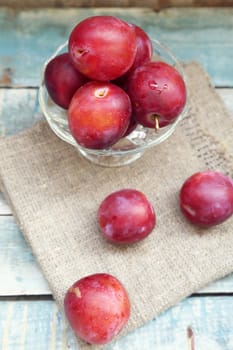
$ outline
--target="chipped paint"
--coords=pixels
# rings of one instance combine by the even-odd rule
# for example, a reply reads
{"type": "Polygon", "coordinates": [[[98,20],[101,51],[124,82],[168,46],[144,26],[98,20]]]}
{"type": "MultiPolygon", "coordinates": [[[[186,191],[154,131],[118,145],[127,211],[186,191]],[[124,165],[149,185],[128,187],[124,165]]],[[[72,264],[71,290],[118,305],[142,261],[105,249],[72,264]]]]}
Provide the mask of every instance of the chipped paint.
{"type": "Polygon", "coordinates": [[[12,84],[13,82],[13,69],[12,69],[8,67],[9,68],[4,68],[1,75],[0,76],[0,84],[4,86],[7,86],[12,84]]]}

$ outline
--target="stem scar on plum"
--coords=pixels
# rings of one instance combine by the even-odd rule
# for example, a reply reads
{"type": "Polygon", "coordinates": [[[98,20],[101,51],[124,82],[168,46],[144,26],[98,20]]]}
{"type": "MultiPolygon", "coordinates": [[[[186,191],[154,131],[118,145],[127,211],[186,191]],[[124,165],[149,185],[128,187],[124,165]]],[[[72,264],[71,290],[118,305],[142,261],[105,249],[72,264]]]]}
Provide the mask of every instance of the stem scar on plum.
{"type": "Polygon", "coordinates": [[[76,51],[78,56],[82,56],[88,52],[88,50],[84,49],[79,49],[76,51]]]}
{"type": "Polygon", "coordinates": [[[105,97],[108,93],[108,88],[104,87],[106,88],[102,88],[96,89],[94,93],[95,97],[100,98],[101,98],[105,97]]]}
{"type": "Polygon", "coordinates": [[[81,296],[81,292],[79,288],[77,287],[74,288],[73,286],[71,289],[70,287],[70,292],[75,294],[78,298],[81,298],[82,294],[81,296]]]}

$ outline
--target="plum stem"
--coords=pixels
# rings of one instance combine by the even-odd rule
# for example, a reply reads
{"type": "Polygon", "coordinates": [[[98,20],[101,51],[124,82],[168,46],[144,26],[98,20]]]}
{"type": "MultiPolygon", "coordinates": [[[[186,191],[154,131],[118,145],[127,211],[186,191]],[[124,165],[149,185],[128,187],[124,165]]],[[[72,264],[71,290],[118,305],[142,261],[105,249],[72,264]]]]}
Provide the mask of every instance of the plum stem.
{"type": "Polygon", "coordinates": [[[101,98],[105,97],[108,93],[108,88],[104,87],[102,88],[100,88],[96,89],[94,93],[95,97],[100,98],[101,98]]]}
{"type": "Polygon", "coordinates": [[[153,117],[155,124],[155,132],[158,132],[160,128],[159,123],[159,116],[155,114],[151,116],[153,117]]]}

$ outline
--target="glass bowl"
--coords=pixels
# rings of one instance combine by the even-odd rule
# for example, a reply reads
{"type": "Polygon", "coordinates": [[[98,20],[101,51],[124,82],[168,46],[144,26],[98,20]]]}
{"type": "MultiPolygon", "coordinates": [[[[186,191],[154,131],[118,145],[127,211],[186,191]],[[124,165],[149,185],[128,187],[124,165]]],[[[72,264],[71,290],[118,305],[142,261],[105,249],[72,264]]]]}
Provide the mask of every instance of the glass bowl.
{"type": "MultiPolygon", "coordinates": [[[[127,165],[140,158],[147,149],[154,147],[164,141],[172,135],[179,123],[187,114],[187,102],[181,114],[177,117],[175,121],[167,126],[156,130],[138,125],[128,136],[121,139],[114,145],[107,149],[97,150],[85,148],[78,144],[72,136],[68,127],[67,112],[66,110],[59,107],[49,97],[44,81],[44,72],[47,64],[52,58],[68,50],[67,46],[67,42],[63,43],[45,63],[42,70],[39,92],[39,102],[43,113],[49,125],[54,133],[61,139],[75,147],[85,158],[94,163],[103,166],[111,167],[127,165]]],[[[174,66],[179,71],[186,83],[186,78],[183,69],[181,65],[171,51],[157,40],[152,40],[153,48],[153,61],[163,61],[174,66]]]]}

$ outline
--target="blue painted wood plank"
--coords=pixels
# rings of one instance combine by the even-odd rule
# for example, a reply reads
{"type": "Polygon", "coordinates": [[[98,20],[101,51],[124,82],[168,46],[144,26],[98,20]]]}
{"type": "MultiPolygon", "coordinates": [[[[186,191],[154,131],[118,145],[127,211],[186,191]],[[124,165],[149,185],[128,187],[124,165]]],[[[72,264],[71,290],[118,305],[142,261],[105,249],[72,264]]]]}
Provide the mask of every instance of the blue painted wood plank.
{"type": "Polygon", "coordinates": [[[232,324],[233,320],[231,310],[233,298],[216,297],[214,298],[189,298],[168,310],[153,321],[147,324],[137,331],[131,334],[119,341],[116,347],[112,347],[114,350],[119,349],[146,349],[167,350],[179,350],[188,348],[186,333],[187,327],[191,327],[194,333],[196,350],[223,350],[232,349],[233,331],[232,324]]]}
{"type": "Polygon", "coordinates": [[[197,292],[200,294],[217,293],[215,294],[222,293],[233,293],[233,273],[225,277],[210,284],[204,288],[197,292]]]}
{"type": "Polygon", "coordinates": [[[39,301],[35,302],[31,301],[13,301],[9,302],[0,302],[0,348],[4,350],[16,350],[22,349],[27,350],[64,349],[68,349],[69,344],[73,345],[71,349],[76,349],[75,340],[67,326],[63,317],[53,301],[39,301]]]}
{"type": "Polygon", "coordinates": [[[65,41],[74,25],[82,19],[95,14],[106,14],[115,15],[140,25],[152,36],[168,45],[177,57],[182,60],[196,60],[201,63],[210,75],[215,85],[222,86],[233,86],[233,67],[232,63],[233,51],[233,43],[231,39],[233,35],[233,8],[222,9],[206,8],[175,8],[163,10],[157,13],[149,9],[115,9],[105,8],[77,9],[52,9],[13,11],[6,9],[0,9],[0,81],[5,85],[38,86],[42,62],[49,57],[56,47],[65,41]]]}
{"type": "Polygon", "coordinates": [[[0,296],[11,295],[26,295],[51,294],[51,293],[41,271],[38,267],[36,260],[18,228],[13,217],[11,216],[0,216],[0,274],[1,278],[0,289],[0,296]]]}
{"type": "Polygon", "coordinates": [[[11,209],[5,200],[1,192],[0,194],[0,215],[11,215],[12,212],[11,209]]]}
{"type": "Polygon", "coordinates": [[[38,100],[38,89],[0,89],[0,136],[9,135],[15,134],[25,129],[31,127],[35,123],[43,118],[42,114],[40,112],[38,100]]]}
{"type": "MultiPolygon", "coordinates": [[[[233,350],[233,297],[207,297],[205,298],[189,298],[181,302],[177,305],[171,308],[152,321],[147,324],[115,342],[105,347],[106,350],[149,350],[153,349],[160,350],[178,350],[187,349],[187,327],[191,327],[194,333],[195,347],[196,350],[233,350]]],[[[64,318],[53,301],[16,301],[6,302],[0,301],[0,348],[4,350],[68,350],[77,350],[78,348],[74,337],[64,318]]]]}

